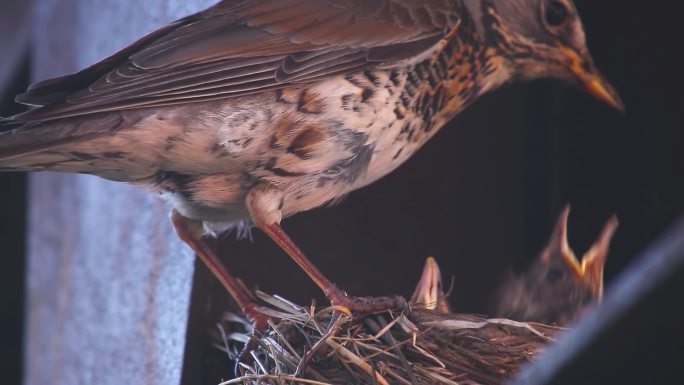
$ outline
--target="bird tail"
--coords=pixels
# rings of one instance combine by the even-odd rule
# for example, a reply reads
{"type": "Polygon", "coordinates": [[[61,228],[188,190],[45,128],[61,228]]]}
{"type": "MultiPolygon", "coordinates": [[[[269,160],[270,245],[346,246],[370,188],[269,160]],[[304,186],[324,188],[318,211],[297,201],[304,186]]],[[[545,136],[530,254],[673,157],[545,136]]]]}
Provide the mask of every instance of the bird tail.
{"type": "Polygon", "coordinates": [[[122,128],[129,127],[131,122],[127,122],[120,114],[110,114],[94,116],[37,122],[20,123],[12,121],[0,122],[0,172],[13,171],[32,171],[43,170],[77,172],[89,173],[93,167],[92,163],[93,155],[82,149],[88,147],[76,145],[97,137],[111,134],[122,128]]]}

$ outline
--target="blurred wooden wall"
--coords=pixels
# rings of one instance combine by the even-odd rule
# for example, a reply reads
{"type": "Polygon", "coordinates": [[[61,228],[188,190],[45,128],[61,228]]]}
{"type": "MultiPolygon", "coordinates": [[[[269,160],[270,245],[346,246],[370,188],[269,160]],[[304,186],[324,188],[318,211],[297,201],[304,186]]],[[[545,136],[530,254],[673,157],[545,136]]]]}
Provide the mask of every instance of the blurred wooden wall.
{"type": "MultiPolygon", "coordinates": [[[[158,199],[132,187],[87,176],[41,173],[30,176],[27,303],[25,366],[25,384],[179,384],[182,372],[186,329],[194,258],[175,236],[168,222],[168,210],[158,199]]],[[[212,1],[164,0],[35,0],[32,48],[33,81],[64,74],[85,67],[123,47],[159,26],[207,6],[212,1]]]]}

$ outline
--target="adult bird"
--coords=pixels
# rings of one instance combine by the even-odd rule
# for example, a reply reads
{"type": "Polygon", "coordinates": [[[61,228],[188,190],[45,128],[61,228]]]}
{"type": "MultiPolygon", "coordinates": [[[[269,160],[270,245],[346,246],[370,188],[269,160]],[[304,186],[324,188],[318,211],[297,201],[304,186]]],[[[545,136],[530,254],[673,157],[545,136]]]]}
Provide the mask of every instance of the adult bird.
{"type": "Polygon", "coordinates": [[[386,175],[409,158],[448,121],[483,94],[513,80],[552,77],[577,85],[613,107],[622,108],[617,94],[594,67],[576,9],[570,0],[224,0],[205,10],[162,27],[102,61],[77,73],[37,83],[16,99],[35,108],[7,119],[8,130],[0,134],[0,171],[58,171],[84,173],[141,186],[158,193],[172,204],[172,220],[177,232],[217,276],[249,317],[263,320],[206,243],[203,236],[255,225],[278,243],[324,292],[331,302],[357,312],[404,304],[400,298],[371,299],[350,297],[328,280],[312,263],[280,227],[282,218],[329,203],[386,175]]]}

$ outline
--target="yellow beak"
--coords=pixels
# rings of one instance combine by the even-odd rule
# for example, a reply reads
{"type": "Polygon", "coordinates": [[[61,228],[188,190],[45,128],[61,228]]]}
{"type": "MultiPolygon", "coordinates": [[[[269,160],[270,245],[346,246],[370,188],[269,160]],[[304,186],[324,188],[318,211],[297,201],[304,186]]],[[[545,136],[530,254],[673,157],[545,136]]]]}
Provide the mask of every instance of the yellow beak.
{"type": "Polygon", "coordinates": [[[442,279],[439,267],[433,257],[428,257],[425,263],[423,272],[409,303],[412,305],[416,305],[429,310],[434,310],[446,314],[450,313],[450,309],[442,285],[442,279]]]}
{"type": "Polygon", "coordinates": [[[625,111],[624,106],[618,94],[612,85],[602,76],[596,70],[592,64],[587,64],[573,49],[566,47],[561,47],[562,52],[569,62],[569,68],[572,74],[577,78],[584,89],[590,94],[599,100],[622,112],[625,111]]]}
{"type": "Polygon", "coordinates": [[[570,209],[569,205],[566,205],[560,215],[557,221],[552,238],[542,257],[548,260],[553,252],[559,253],[563,261],[571,272],[572,271],[577,279],[585,283],[592,292],[596,299],[600,300],[603,292],[603,272],[609,249],[610,243],[619,223],[615,215],[608,220],[601,231],[600,235],[588,251],[579,260],[575,255],[568,243],[567,232],[567,223],[570,209]]]}

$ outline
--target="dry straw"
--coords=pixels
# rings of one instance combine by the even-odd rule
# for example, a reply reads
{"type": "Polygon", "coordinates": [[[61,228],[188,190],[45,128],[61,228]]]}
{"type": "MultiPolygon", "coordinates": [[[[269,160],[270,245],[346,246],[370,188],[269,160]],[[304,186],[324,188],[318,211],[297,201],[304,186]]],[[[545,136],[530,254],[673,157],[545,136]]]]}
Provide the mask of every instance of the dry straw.
{"type": "MultiPolygon", "coordinates": [[[[314,307],[305,308],[277,296],[258,293],[259,298],[273,307],[261,310],[274,318],[268,329],[259,340],[258,348],[240,364],[241,376],[220,385],[239,384],[306,384],[317,385],[340,384],[443,384],[447,385],[502,384],[514,374],[518,368],[542,351],[564,329],[535,323],[525,323],[504,319],[491,319],[471,314],[446,314],[437,311],[415,308],[407,314],[389,312],[353,319],[347,310],[327,308],[317,312],[314,307]]],[[[236,332],[228,334],[223,333],[221,347],[231,352],[235,341],[244,343],[248,338],[246,333],[236,332]]],[[[235,323],[245,322],[234,316],[225,318],[223,325],[234,329],[235,323]]]]}

